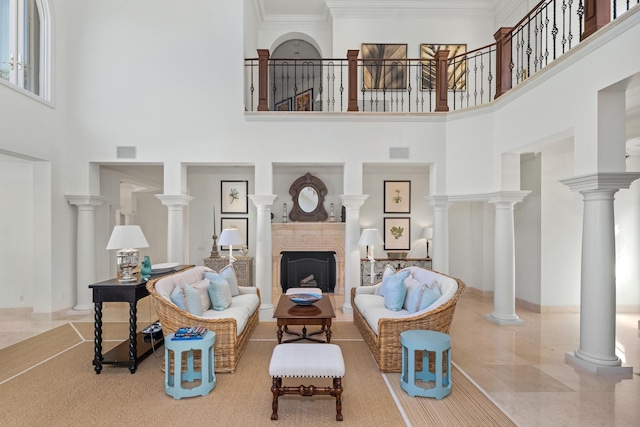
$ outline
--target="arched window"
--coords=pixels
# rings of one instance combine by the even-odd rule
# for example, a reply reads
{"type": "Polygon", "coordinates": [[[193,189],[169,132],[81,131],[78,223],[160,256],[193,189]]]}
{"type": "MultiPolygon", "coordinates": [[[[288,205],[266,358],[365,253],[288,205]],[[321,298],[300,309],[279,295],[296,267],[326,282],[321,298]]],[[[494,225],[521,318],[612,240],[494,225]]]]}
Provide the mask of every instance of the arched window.
{"type": "Polygon", "coordinates": [[[46,0],[0,0],[0,82],[12,84],[17,86],[44,99],[49,99],[49,38],[47,21],[49,16],[45,12],[46,0]]]}

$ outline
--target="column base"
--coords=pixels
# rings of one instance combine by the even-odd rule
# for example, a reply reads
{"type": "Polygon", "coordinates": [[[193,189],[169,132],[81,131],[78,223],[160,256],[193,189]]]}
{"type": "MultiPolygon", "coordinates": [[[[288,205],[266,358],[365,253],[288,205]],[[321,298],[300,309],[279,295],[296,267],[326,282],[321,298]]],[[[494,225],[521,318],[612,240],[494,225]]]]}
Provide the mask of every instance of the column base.
{"type": "MultiPolygon", "coordinates": [[[[567,352],[565,355],[565,363],[580,367],[590,372],[600,375],[618,375],[628,379],[633,379],[633,367],[624,367],[620,365],[609,365],[599,364],[593,360],[586,360],[580,357],[574,352],[567,352]]],[[[617,361],[621,363],[619,359],[617,361]]]]}
{"type": "Polygon", "coordinates": [[[516,315],[509,317],[499,316],[493,313],[485,315],[486,319],[496,324],[501,326],[506,325],[514,325],[516,326],[523,325],[525,322],[516,315]]]}
{"type": "Polygon", "coordinates": [[[260,306],[259,319],[261,321],[273,321],[274,307],[272,304],[264,304],[260,306]]]}
{"type": "Polygon", "coordinates": [[[344,314],[353,315],[353,308],[350,303],[345,302],[341,307],[341,310],[344,314]]]}
{"type": "Polygon", "coordinates": [[[69,314],[77,314],[82,315],[86,314],[86,311],[89,311],[94,309],[94,305],[93,303],[90,303],[86,304],[79,304],[73,307],[73,311],[79,312],[83,312],[81,313],[75,313],[69,312],[69,314]]]}

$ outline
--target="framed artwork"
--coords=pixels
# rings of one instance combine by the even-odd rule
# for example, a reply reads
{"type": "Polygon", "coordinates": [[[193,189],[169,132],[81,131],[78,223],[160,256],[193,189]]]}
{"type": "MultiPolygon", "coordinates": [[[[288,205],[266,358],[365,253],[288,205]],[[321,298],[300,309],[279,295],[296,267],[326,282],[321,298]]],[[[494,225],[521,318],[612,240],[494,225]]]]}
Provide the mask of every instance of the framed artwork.
{"type": "Polygon", "coordinates": [[[384,180],[384,213],[410,213],[411,191],[411,181],[388,181],[384,180]]]}
{"type": "MultiPolygon", "coordinates": [[[[449,50],[448,58],[450,59],[456,56],[461,55],[466,53],[466,44],[420,44],[420,59],[426,62],[422,67],[422,90],[435,90],[436,78],[436,70],[435,63],[430,61],[435,61],[437,51],[442,50],[449,50]]],[[[458,60],[454,63],[449,63],[448,70],[448,82],[447,86],[449,89],[464,90],[466,87],[466,60],[458,60]]]]}
{"type": "Polygon", "coordinates": [[[296,107],[295,111],[312,111],[313,89],[311,88],[301,93],[296,96],[296,107]]]}
{"type": "Polygon", "coordinates": [[[401,250],[406,251],[410,250],[410,217],[398,217],[396,218],[388,217],[384,219],[384,250],[401,250]]]}
{"type": "MultiPolygon", "coordinates": [[[[248,246],[248,218],[237,218],[221,217],[221,230],[224,230],[226,228],[237,228],[244,241],[244,245],[248,246]]],[[[221,246],[222,251],[229,250],[229,246],[221,246]]],[[[240,250],[242,247],[240,246],[236,248],[234,245],[232,249],[240,250]]]]}
{"type": "Polygon", "coordinates": [[[279,102],[275,104],[275,111],[292,111],[292,98],[290,97],[286,99],[279,102]]]}
{"type": "Polygon", "coordinates": [[[247,195],[248,191],[248,181],[221,181],[221,214],[241,213],[248,214],[248,199],[247,195]]]}
{"type": "Polygon", "coordinates": [[[361,49],[363,64],[363,85],[366,90],[404,90],[407,86],[406,68],[407,64],[407,44],[363,44],[361,49]]]}

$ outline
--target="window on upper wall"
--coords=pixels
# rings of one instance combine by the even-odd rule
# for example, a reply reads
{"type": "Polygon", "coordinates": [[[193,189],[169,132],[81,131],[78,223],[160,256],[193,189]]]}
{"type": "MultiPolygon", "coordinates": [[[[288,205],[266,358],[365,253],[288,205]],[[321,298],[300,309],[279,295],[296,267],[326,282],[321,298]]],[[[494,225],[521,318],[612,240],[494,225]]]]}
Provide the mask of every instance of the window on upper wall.
{"type": "Polygon", "coordinates": [[[48,99],[48,74],[46,68],[48,64],[48,38],[43,11],[46,0],[0,0],[0,81],[14,85],[44,99],[48,99]]]}

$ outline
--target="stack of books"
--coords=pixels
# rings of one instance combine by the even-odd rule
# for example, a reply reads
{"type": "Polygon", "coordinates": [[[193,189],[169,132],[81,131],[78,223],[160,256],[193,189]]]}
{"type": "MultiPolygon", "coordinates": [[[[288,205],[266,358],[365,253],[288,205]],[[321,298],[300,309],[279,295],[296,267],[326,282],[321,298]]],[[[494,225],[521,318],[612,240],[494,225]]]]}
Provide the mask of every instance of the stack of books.
{"type": "Polygon", "coordinates": [[[178,329],[174,334],[171,340],[187,340],[202,339],[207,331],[207,329],[201,326],[194,327],[183,327],[178,329]]]}

